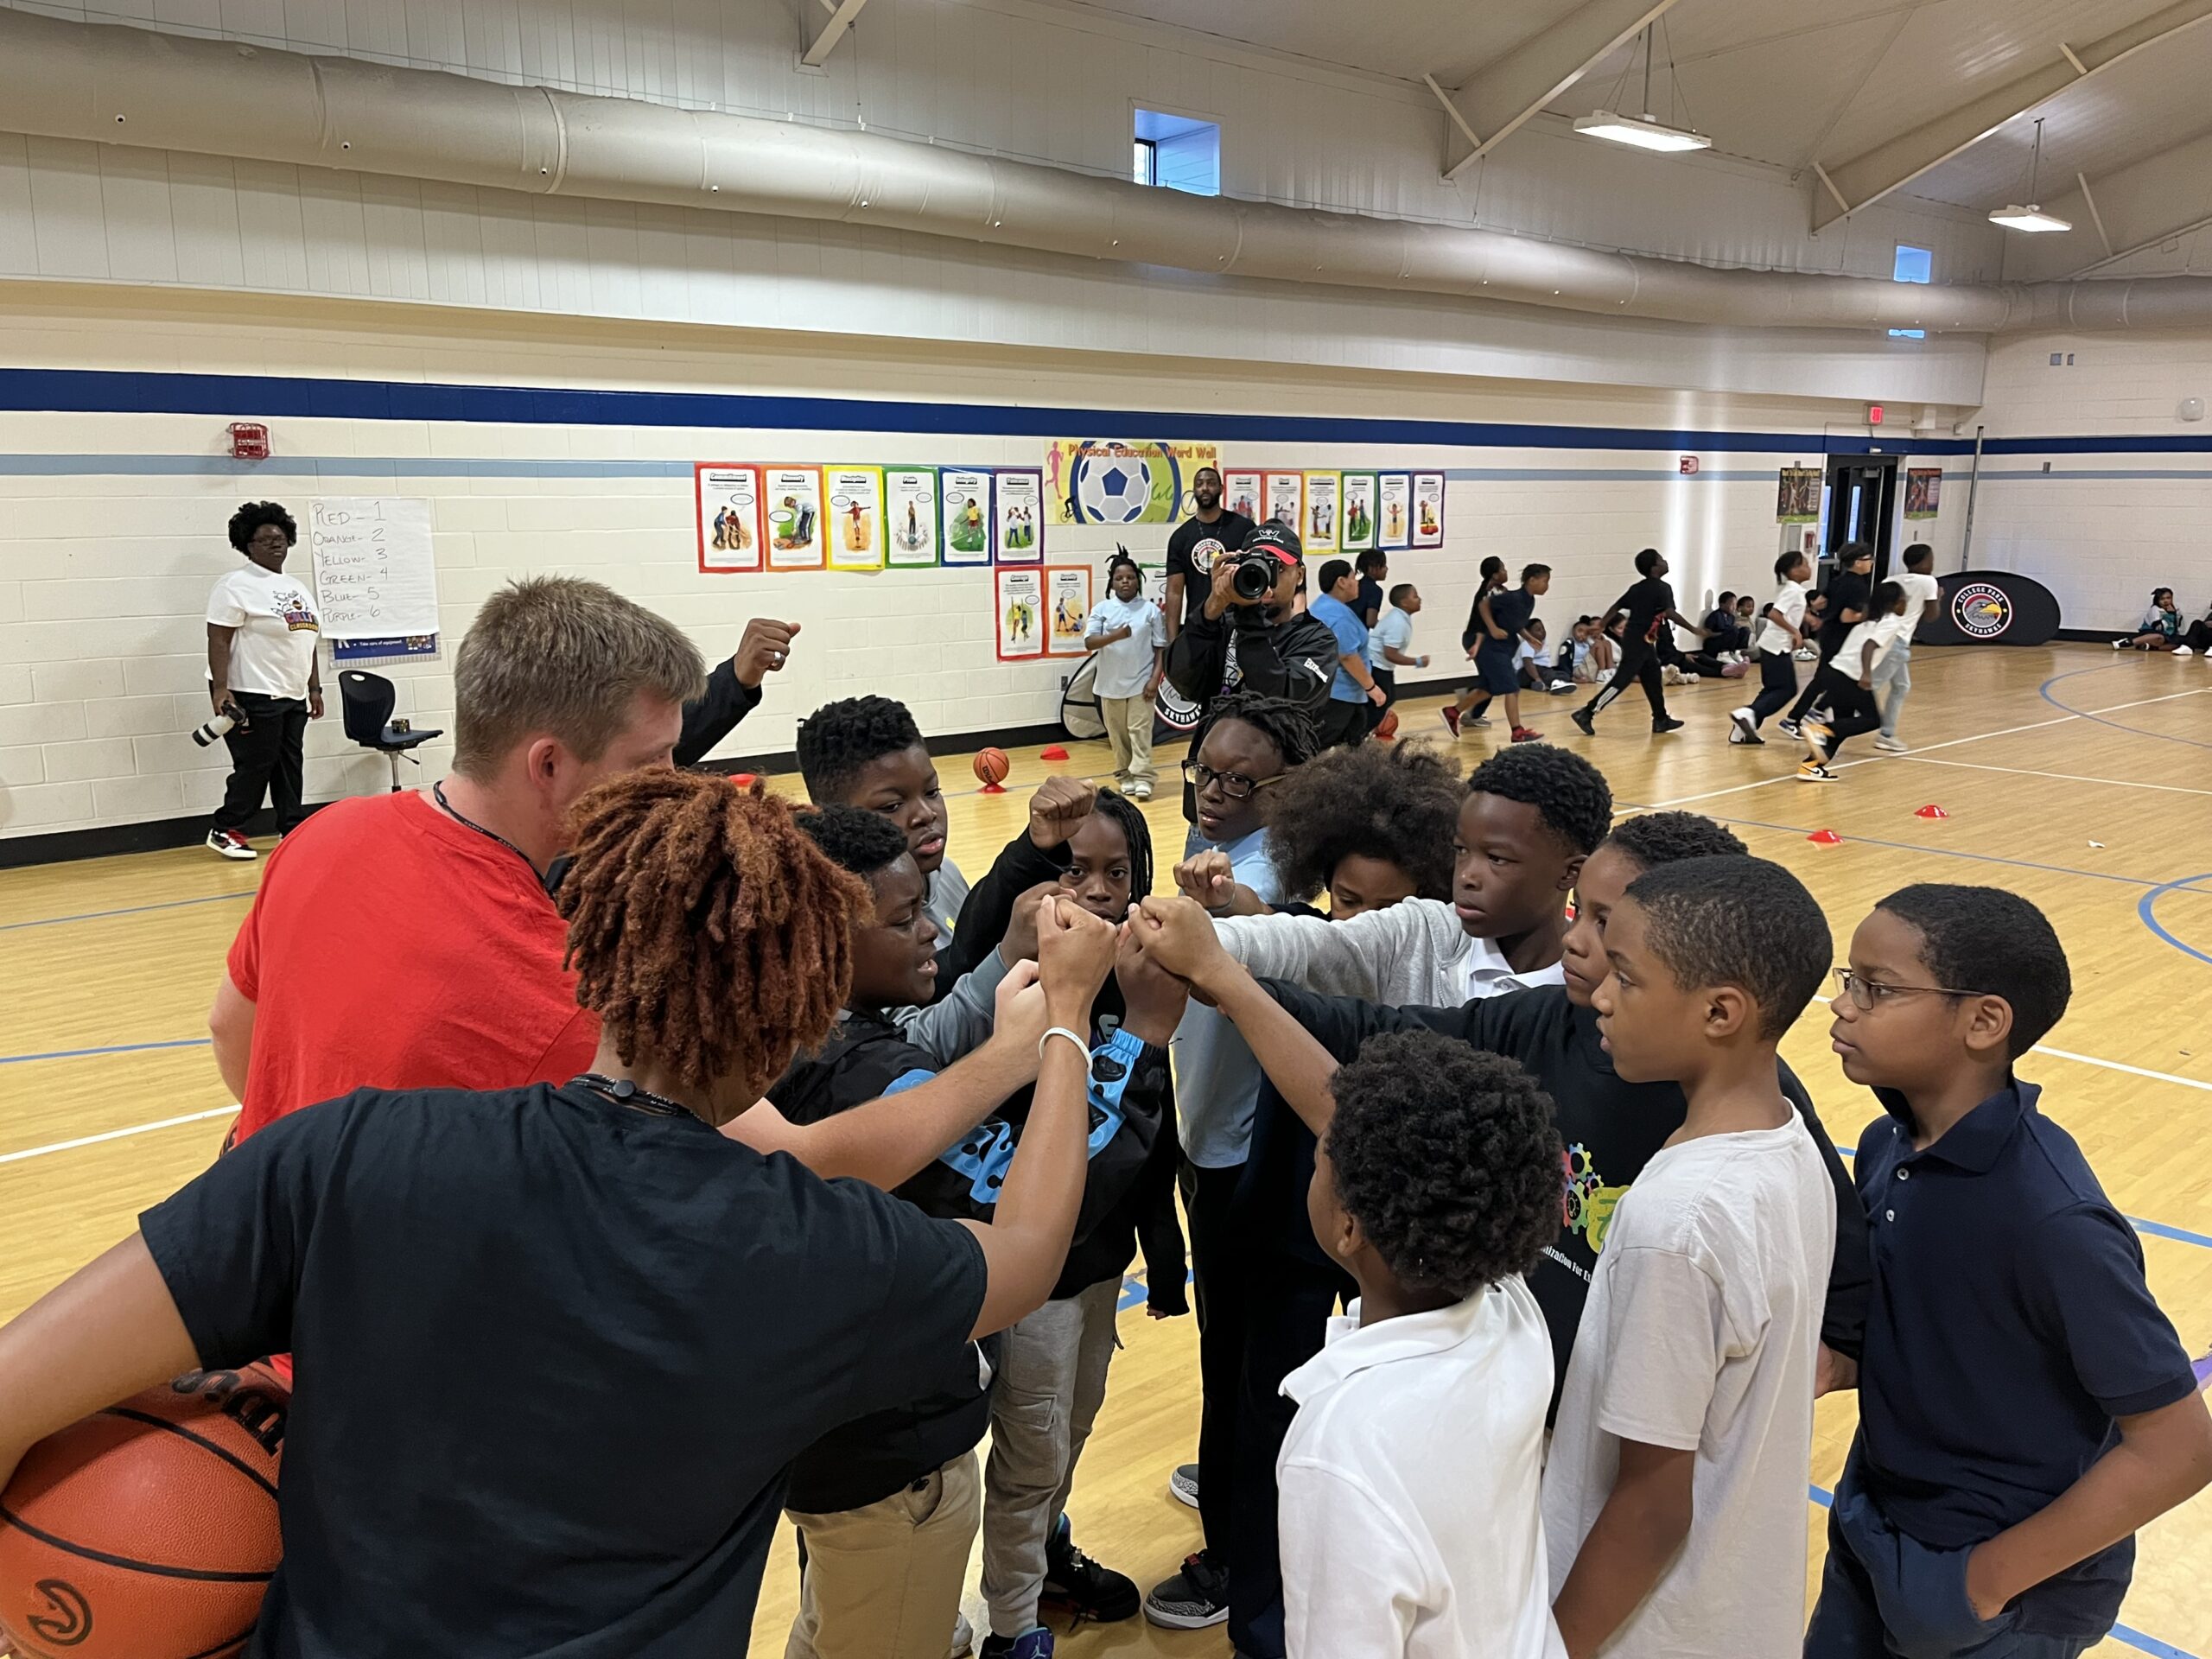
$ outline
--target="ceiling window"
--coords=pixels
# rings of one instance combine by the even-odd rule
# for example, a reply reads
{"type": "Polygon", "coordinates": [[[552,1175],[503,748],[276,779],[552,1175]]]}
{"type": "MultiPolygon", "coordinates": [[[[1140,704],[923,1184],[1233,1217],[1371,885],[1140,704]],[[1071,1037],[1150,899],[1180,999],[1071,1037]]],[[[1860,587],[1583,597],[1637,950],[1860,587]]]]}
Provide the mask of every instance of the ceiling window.
{"type": "MultiPolygon", "coordinates": [[[[1893,279],[1898,282],[1925,284],[1932,282],[1932,250],[1899,243],[1895,246],[1893,279]]],[[[1921,328],[1892,328],[1887,331],[1891,338],[1925,339],[1925,330],[1921,328]]]]}
{"type": "Polygon", "coordinates": [[[1208,196],[1220,194],[1220,128],[1217,123],[1138,108],[1135,112],[1135,146],[1133,175],[1135,182],[1208,196]]]}

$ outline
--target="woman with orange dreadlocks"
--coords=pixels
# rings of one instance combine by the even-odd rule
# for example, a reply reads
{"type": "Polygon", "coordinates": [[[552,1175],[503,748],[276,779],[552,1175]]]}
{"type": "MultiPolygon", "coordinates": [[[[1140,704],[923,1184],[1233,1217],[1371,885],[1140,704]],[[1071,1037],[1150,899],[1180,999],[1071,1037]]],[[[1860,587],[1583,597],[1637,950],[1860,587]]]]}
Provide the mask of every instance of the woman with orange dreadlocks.
{"type": "Polygon", "coordinates": [[[798,1050],[823,1041],[851,989],[853,923],[870,913],[869,892],[801,834],[786,804],[721,779],[656,770],[606,784],[578,804],[573,871],[561,894],[582,999],[604,1027],[594,1068],[568,1083],[484,1092],[367,1090],[283,1117],[143,1217],[140,1230],[0,1332],[0,1485],[35,1441],[162,1379],[290,1350],[304,1382],[286,1442],[283,1563],[269,1587],[252,1651],[322,1659],[533,1651],[656,1659],[744,1652],[787,1465],[838,1423],[905,1402],[977,1362],[968,1344],[1042,1306],[1065,1257],[1084,1177],[1089,1004],[1112,964],[1117,931],[1064,899],[1040,907],[1039,983],[1017,976],[998,1020],[1039,1052],[1033,1113],[989,1225],[934,1219],[859,1182],[828,1181],[715,1131],[750,1106],[798,1050]]]}

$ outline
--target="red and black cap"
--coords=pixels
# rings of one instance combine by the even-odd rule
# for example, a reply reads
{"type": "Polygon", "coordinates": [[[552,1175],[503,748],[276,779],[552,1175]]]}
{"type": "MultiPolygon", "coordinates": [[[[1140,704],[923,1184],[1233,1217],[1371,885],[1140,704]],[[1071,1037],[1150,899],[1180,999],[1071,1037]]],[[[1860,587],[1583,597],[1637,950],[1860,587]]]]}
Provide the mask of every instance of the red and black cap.
{"type": "Polygon", "coordinates": [[[1255,529],[1247,537],[1243,550],[1247,552],[1260,551],[1268,553],[1286,567],[1302,562],[1302,544],[1297,533],[1278,520],[1271,519],[1255,529]]]}

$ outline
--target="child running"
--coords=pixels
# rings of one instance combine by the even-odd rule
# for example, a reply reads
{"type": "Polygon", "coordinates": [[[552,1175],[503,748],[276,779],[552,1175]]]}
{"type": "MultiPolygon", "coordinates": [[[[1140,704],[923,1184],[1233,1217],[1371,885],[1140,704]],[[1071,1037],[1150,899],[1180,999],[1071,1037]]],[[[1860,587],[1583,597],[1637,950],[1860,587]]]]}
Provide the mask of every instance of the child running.
{"type": "Polygon", "coordinates": [[[1618,663],[1611,677],[1588,703],[1573,713],[1571,719],[1586,737],[1594,735],[1594,718],[1621,696],[1630,683],[1640,682],[1651,710],[1653,733],[1662,734],[1679,729],[1683,722],[1668,715],[1656,646],[1662,630],[1672,624],[1703,638],[1702,632],[1678,612],[1671,587],[1664,580],[1670,567],[1656,549],[1646,548],[1638,553],[1634,563],[1639,578],[1611,607],[1601,623],[1601,632],[1611,632],[1617,620],[1624,623],[1618,663]]]}
{"type": "Polygon", "coordinates": [[[1835,655],[1820,665],[1813,683],[1814,707],[1800,721],[1808,756],[1796,774],[1799,781],[1819,783],[1836,780],[1829,764],[1848,738],[1879,728],[1882,717],[1872,696],[1873,676],[1903,627],[1907,602],[1904,588],[1897,582],[1885,581],[1873,588],[1866,620],[1855,625],[1835,655]]]}

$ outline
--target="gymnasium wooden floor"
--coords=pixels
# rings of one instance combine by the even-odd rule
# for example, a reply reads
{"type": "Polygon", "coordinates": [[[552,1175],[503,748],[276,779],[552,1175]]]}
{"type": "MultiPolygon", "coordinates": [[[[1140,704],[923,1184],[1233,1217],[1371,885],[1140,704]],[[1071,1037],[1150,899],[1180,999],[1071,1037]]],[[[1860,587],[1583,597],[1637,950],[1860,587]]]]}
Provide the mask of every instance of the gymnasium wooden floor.
{"type": "MultiPolygon", "coordinates": [[[[1568,698],[1538,700],[1537,723],[1604,767],[1623,810],[1677,804],[1724,817],[1756,851],[1799,870],[1823,901],[1841,942],[1877,897],[1915,880],[2005,885],[2031,897],[2053,918],[2069,950],[2076,984],[2071,1014],[2021,1071],[2046,1087],[2044,1105],[2080,1138],[2113,1199],[2142,1230],[2152,1287],[2195,1356],[2212,1349],[2212,664],[2074,647],[1922,652],[1904,729],[1916,753],[1892,759],[1855,742],[1839,783],[1816,787],[1790,782],[1787,745],[1744,750],[1724,743],[1734,684],[1709,683],[1669,694],[1687,729],[1655,741],[1633,694],[1585,742],[1567,723],[1568,698]],[[1808,843],[1824,827],[1844,837],[1838,847],[1808,843]],[[1934,803],[1948,818],[1916,817],[1934,803]]],[[[172,1191],[213,1157],[230,1112],[205,1046],[204,1013],[256,873],[198,849],[0,873],[0,951],[10,993],[0,1007],[0,1319],[127,1231],[137,1210],[172,1191]]],[[[1082,1545],[1147,1586],[1197,1546],[1197,1516],[1166,1495],[1169,1468],[1192,1455],[1196,1417],[1195,1332],[1189,1319],[1154,1325],[1132,1303],[1111,1392],[1071,1505],[1082,1545]]],[[[2146,1533],[2123,1629],[2098,1655],[2212,1656],[2212,1501],[2202,1501],[2146,1533]]],[[[955,857],[975,871],[1025,822],[1024,790],[1046,771],[1032,751],[1018,757],[1007,795],[978,797],[961,758],[944,760],[955,857]]],[[[1817,1004],[1785,1045],[1840,1143],[1847,1147],[1879,1109],[1836,1070],[1817,1004]]],[[[1160,1632],[1139,1621],[1084,1630],[1061,1643],[1069,1655],[1225,1655],[1224,1634],[1160,1632]]],[[[754,1651],[779,1655],[794,1597],[788,1535],[768,1570],[754,1651]]],[[[1814,1498],[1837,1477],[1852,1426],[1847,1395],[1821,1405],[1814,1498]]],[[[1151,810],[1166,864],[1183,837],[1171,790],[1151,810]]],[[[1405,706],[1408,736],[1443,741],[1433,697],[1405,706]]],[[[1077,745],[1065,771],[1109,772],[1103,745],[1077,745]]],[[[1471,766],[1497,734],[1471,733],[1458,751],[1471,766]]]]}

